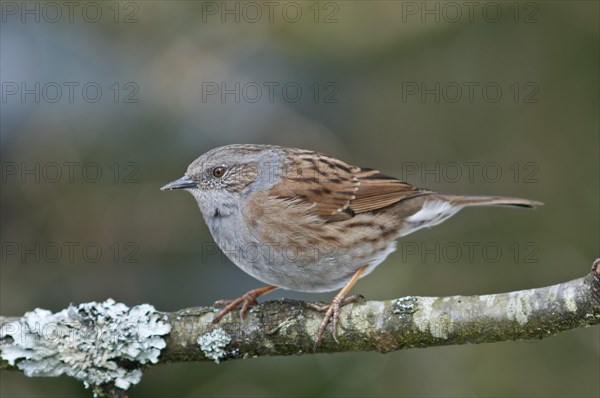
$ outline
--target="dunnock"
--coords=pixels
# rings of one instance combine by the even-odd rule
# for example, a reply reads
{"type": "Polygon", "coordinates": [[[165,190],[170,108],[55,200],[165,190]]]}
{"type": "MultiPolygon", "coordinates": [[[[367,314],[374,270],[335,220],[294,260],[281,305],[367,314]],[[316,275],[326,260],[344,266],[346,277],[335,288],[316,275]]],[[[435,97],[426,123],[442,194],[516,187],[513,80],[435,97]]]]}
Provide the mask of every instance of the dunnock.
{"type": "Polygon", "coordinates": [[[340,307],[356,300],[358,296],[346,296],[357,280],[373,271],[395,248],[395,240],[422,228],[438,225],[464,207],[494,205],[533,207],[543,204],[534,200],[496,196],[466,196],[437,193],[426,189],[418,188],[372,169],[356,167],[323,154],[307,150],[265,145],[241,145],[223,146],[207,152],[191,163],[183,177],[164,186],[161,190],[186,189],[194,196],[214,239],[224,253],[241,269],[269,286],[252,290],[236,300],[216,302],[227,305],[213,318],[215,323],[241,304],[241,317],[258,297],[277,288],[308,292],[323,292],[341,289],[329,306],[313,308],[326,312],[314,342],[317,347],[330,320],[335,341],[340,307]]]}

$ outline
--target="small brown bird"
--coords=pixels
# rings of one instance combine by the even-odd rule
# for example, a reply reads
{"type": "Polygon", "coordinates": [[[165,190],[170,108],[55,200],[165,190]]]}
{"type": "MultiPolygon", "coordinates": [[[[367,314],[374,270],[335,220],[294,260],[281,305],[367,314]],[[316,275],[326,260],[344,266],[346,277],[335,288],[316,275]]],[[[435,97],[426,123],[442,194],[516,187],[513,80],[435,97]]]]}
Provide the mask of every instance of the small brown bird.
{"type": "Polygon", "coordinates": [[[323,292],[341,289],[329,306],[312,308],[326,312],[314,342],[317,347],[331,319],[334,338],[337,342],[337,323],[340,307],[356,300],[357,296],[346,297],[357,280],[373,271],[395,248],[395,240],[423,228],[437,225],[465,207],[495,205],[533,208],[543,204],[537,201],[502,196],[470,196],[443,194],[416,187],[372,169],[356,167],[318,152],[276,146],[239,144],[220,147],[207,152],[191,163],[183,177],[164,186],[162,190],[185,189],[194,196],[214,239],[224,253],[240,268],[268,286],[252,290],[236,300],[216,302],[227,305],[213,318],[215,323],[241,304],[241,317],[258,297],[277,288],[306,292],[323,292]]]}

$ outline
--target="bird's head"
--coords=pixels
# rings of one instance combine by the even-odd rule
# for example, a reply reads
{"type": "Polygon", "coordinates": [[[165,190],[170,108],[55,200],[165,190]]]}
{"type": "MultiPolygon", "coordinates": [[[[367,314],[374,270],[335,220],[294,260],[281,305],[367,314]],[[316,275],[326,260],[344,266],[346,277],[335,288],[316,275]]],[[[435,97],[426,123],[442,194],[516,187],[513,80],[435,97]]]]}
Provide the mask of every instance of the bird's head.
{"type": "Polygon", "coordinates": [[[240,144],[242,145],[232,145],[216,148],[205,153],[190,164],[184,176],[163,186],[161,190],[183,189],[189,191],[196,199],[204,216],[223,216],[241,206],[241,201],[246,197],[259,190],[267,189],[275,183],[278,177],[281,160],[281,156],[277,147],[269,146],[240,144]]]}

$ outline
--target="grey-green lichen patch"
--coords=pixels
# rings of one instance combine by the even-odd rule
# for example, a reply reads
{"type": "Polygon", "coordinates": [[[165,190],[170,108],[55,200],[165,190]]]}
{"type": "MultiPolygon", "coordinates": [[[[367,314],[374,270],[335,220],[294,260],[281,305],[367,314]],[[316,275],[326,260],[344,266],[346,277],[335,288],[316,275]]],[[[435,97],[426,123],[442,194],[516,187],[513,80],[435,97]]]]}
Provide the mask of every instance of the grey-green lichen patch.
{"type": "Polygon", "coordinates": [[[408,296],[397,299],[392,302],[392,310],[394,314],[412,314],[417,310],[418,298],[413,296],[408,296]]]}
{"type": "Polygon", "coordinates": [[[232,339],[223,329],[219,327],[198,337],[197,341],[200,348],[206,357],[212,359],[219,364],[221,360],[229,356],[236,357],[239,353],[237,349],[232,350],[231,352],[227,352],[226,348],[232,339]]]}
{"type": "Polygon", "coordinates": [[[447,339],[453,330],[453,326],[448,314],[436,308],[436,298],[430,297],[421,297],[418,301],[418,307],[413,316],[413,321],[417,327],[422,332],[429,332],[433,337],[447,339]]]}
{"type": "Polygon", "coordinates": [[[28,376],[58,376],[64,374],[82,380],[86,386],[113,383],[117,388],[126,389],[140,381],[142,374],[141,370],[133,368],[130,363],[138,364],[157,363],[161,350],[167,345],[162,337],[170,332],[171,327],[151,305],[143,304],[130,308],[123,304],[109,299],[101,303],[92,302],[70,307],[54,314],[47,310],[39,309],[26,313],[19,321],[4,324],[0,331],[0,357],[11,365],[15,365],[28,376]],[[129,362],[127,368],[120,366],[121,362],[129,362]]]}
{"type": "Polygon", "coordinates": [[[526,290],[522,292],[518,292],[521,294],[510,295],[507,302],[506,309],[506,313],[509,319],[515,319],[520,325],[524,325],[527,323],[532,312],[532,308],[530,302],[530,296],[526,290]]]}
{"type": "Polygon", "coordinates": [[[577,312],[578,307],[577,304],[577,290],[573,287],[569,286],[569,288],[563,290],[563,297],[566,309],[571,312],[577,312]]]}

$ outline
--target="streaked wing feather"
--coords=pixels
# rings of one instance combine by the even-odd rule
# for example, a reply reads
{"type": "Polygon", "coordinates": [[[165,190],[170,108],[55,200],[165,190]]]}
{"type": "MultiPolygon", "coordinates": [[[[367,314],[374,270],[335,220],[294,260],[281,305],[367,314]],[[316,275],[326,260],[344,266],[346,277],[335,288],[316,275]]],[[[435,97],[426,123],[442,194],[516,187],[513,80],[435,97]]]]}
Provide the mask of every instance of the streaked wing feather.
{"type": "Polygon", "coordinates": [[[313,210],[316,214],[327,218],[335,215],[337,219],[351,217],[350,213],[343,212],[355,197],[360,183],[357,175],[361,169],[325,155],[306,151],[299,151],[286,166],[283,172],[283,180],[272,188],[270,195],[276,197],[292,199],[299,199],[307,201],[314,205],[313,210]]]}
{"type": "Polygon", "coordinates": [[[360,178],[360,184],[359,189],[356,194],[356,198],[351,202],[350,206],[355,213],[360,213],[374,211],[391,205],[407,198],[427,193],[426,191],[394,178],[380,174],[376,174],[360,178]]]}
{"type": "Polygon", "coordinates": [[[395,178],[381,174],[376,170],[356,167],[325,155],[308,151],[298,151],[288,158],[291,159],[283,172],[283,180],[272,188],[269,196],[293,200],[302,200],[313,204],[311,210],[329,221],[336,221],[351,218],[357,213],[361,213],[378,210],[410,197],[422,194],[427,192],[395,178]]]}

